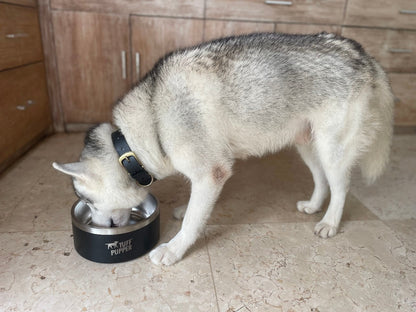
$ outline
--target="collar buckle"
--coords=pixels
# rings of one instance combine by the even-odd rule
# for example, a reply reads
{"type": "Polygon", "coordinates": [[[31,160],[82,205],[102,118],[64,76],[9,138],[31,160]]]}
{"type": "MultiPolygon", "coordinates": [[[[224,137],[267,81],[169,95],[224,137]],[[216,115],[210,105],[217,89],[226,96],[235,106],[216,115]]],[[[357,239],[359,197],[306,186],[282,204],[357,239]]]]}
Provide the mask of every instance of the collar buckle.
{"type": "Polygon", "coordinates": [[[124,136],[119,129],[112,133],[112,138],[113,144],[119,156],[118,160],[120,164],[136,182],[138,184],[143,187],[147,187],[151,185],[155,179],[151,174],[147,172],[138,158],[135,154],[130,148],[126,141],[124,136]]]}
{"type": "Polygon", "coordinates": [[[133,153],[135,152],[130,151],[128,152],[127,152],[123,154],[119,157],[119,161],[120,165],[124,167],[123,165],[123,161],[126,160],[129,162],[130,162],[129,157],[134,157],[139,164],[141,165],[141,164],[138,160],[135,154],[133,153]]]}

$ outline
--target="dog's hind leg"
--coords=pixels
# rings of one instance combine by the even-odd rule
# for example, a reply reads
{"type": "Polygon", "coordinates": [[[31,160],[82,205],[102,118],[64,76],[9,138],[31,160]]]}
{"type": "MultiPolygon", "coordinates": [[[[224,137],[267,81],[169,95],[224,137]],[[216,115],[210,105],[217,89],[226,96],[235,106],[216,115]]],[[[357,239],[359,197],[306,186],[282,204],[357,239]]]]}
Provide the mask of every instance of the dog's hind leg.
{"type": "Polygon", "coordinates": [[[316,141],[318,154],[330,188],[331,194],[330,202],[326,213],[321,221],[315,226],[315,234],[321,237],[325,238],[334,236],[337,232],[342,215],[346,196],[349,189],[350,179],[350,172],[357,155],[355,146],[348,140],[343,140],[339,134],[327,134],[319,136],[317,133],[316,141]]]}
{"type": "Polygon", "coordinates": [[[300,212],[304,212],[308,214],[314,213],[320,210],[322,205],[324,201],[328,195],[328,184],[326,179],[325,174],[320,161],[313,148],[313,142],[309,142],[306,144],[297,144],[296,146],[300,155],[310,170],[312,174],[314,183],[314,190],[310,200],[306,201],[297,201],[297,208],[300,212]]]}
{"type": "Polygon", "coordinates": [[[202,232],[225,182],[231,175],[231,166],[220,164],[210,166],[196,175],[187,175],[191,180],[192,185],[191,192],[191,196],[184,217],[181,229],[177,235],[169,242],[159,246],[150,253],[151,261],[156,264],[170,265],[181,259],[185,253],[196,241],[202,232]]]}

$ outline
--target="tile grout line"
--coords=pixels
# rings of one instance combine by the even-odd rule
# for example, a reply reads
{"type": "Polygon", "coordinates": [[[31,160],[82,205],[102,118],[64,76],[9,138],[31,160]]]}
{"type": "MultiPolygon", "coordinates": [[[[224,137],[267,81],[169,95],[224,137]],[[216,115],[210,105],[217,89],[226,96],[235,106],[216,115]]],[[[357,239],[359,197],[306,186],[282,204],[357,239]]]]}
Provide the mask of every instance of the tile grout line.
{"type": "Polygon", "coordinates": [[[206,234],[206,230],[204,230],[204,237],[206,250],[207,252],[210,269],[211,275],[212,280],[214,289],[215,298],[217,306],[217,311],[220,312],[219,304],[218,299],[217,290],[214,277],[212,265],[210,253],[209,252],[207,235],[206,234]]]}

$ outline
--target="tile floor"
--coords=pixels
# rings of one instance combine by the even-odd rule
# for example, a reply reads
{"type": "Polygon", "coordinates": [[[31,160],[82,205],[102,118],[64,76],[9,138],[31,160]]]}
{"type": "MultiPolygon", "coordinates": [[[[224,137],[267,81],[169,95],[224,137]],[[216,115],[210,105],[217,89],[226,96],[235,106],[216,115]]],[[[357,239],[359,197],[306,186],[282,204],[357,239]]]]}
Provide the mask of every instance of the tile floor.
{"type": "MultiPolygon", "coordinates": [[[[296,200],[308,198],[313,186],[311,176],[295,152],[288,150],[273,156],[238,162],[235,167],[235,174],[227,183],[203,236],[180,263],[170,267],[159,267],[152,264],[147,255],[137,260],[119,264],[97,264],[81,258],[74,249],[71,234],[70,208],[75,199],[69,178],[54,171],[51,166],[52,161],[67,162],[76,160],[82,147],[83,134],[58,134],[45,139],[0,177],[0,311],[218,311],[222,312],[275,311],[349,311],[416,311],[416,136],[395,136],[391,163],[385,175],[375,185],[364,188],[355,173],[351,191],[348,197],[340,234],[326,241],[313,235],[314,224],[322,217],[322,212],[311,216],[296,211],[296,200]]],[[[189,185],[180,177],[171,177],[155,184],[152,191],[160,199],[161,217],[161,241],[168,241],[179,229],[181,223],[172,218],[173,208],[186,203],[189,195],[189,185]]]]}

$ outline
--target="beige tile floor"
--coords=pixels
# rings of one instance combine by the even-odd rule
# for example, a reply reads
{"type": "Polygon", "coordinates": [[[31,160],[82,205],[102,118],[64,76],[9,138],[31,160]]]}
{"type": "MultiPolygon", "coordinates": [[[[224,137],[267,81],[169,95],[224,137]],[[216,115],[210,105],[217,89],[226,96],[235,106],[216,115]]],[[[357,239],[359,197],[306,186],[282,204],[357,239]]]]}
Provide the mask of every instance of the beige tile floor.
{"type": "MultiPolygon", "coordinates": [[[[204,235],[180,263],[170,267],[159,267],[152,264],[147,255],[134,261],[118,264],[97,264],[81,258],[74,249],[71,234],[70,208],[75,199],[69,178],[54,171],[51,167],[51,161],[65,162],[76,160],[82,147],[83,134],[58,134],[45,139],[0,177],[0,311],[219,311],[223,312],[274,311],[378,311],[416,311],[416,136],[404,135],[394,137],[392,160],[386,173],[375,185],[365,188],[355,173],[339,235],[326,241],[313,235],[314,224],[322,217],[322,212],[312,216],[301,214],[295,208],[296,201],[307,198],[313,187],[311,176],[295,152],[290,150],[264,158],[238,162],[235,167],[235,174],[227,183],[207,227],[204,235]]],[[[185,204],[189,195],[189,185],[180,177],[171,177],[155,184],[152,191],[160,199],[161,217],[161,241],[168,241],[180,227],[180,223],[172,218],[173,207],[185,204]]]]}

